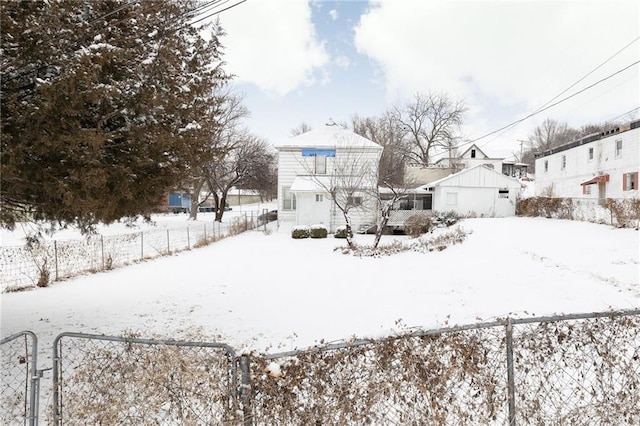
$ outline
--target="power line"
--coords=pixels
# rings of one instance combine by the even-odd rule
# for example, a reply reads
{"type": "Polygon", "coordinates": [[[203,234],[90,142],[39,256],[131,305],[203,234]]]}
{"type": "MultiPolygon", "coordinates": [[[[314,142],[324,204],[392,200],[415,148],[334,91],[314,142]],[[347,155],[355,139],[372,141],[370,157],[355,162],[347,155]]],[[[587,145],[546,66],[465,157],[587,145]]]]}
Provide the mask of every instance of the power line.
{"type": "MultiPolygon", "coordinates": [[[[562,95],[581,82],[614,58],[640,39],[640,36],[638,36],[616,52],[578,80],[535,110],[534,111],[531,116],[543,111],[546,109],[545,107],[562,95]]],[[[511,127],[530,117],[529,115],[523,119],[494,132],[481,137],[480,139],[503,130],[503,132],[485,143],[481,146],[485,146],[509,131],[511,127]]]]}
{"type": "MultiPolygon", "coordinates": [[[[193,25],[201,21],[223,12],[233,8],[247,1],[248,0],[241,0],[236,3],[223,9],[217,11],[206,16],[195,21],[190,22],[188,25],[193,25]]],[[[223,3],[225,3],[229,0],[227,0],[223,3]]]]}
{"type": "Polygon", "coordinates": [[[531,113],[526,116],[500,128],[479,137],[471,140],[461,145],[464,146],[473,143],[509,128],[526,120],[536,115],[570,99],[603,82],[615,76],[640,63],[640,60],[635,62],[584,88],[568,96],[563,98],[556,102],[539,109],[531,113]]]}
{"type": "Polygon", "coordinates": [[[604,61],[596,67],[581,78],[575,82],[558,94],[544,104],[540,107],[538,109],[544,108],[546,106],[581,82],[611,60],[637,41],[640,40],[640,35],[626,45],[604,61]]]}

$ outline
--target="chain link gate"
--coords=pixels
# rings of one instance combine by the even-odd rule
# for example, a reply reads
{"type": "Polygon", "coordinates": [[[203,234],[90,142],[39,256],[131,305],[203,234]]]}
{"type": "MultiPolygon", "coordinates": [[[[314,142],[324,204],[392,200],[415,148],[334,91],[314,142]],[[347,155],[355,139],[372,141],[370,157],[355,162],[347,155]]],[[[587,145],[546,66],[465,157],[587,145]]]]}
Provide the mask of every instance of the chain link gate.
{"type": "Polygon", "coordinates": [[[227,344],[105,336],[76,333],[63,333],[54,340],[53,379],[53,424],[59,426],[67,421],[76,424],[235,424],[242,422],[238,418],[236,359],[234,350],[227,344]]]}
{"type": "Polygon", "coordinates": [[[37,352],[38,348],[36,335],[29,331],[22,331],[1,340],[0,345],[1,372],[0,377],[0,424],[20,424],[34,426],[38,424],[38,397],[40,373],[37,368],[37,352]]]}

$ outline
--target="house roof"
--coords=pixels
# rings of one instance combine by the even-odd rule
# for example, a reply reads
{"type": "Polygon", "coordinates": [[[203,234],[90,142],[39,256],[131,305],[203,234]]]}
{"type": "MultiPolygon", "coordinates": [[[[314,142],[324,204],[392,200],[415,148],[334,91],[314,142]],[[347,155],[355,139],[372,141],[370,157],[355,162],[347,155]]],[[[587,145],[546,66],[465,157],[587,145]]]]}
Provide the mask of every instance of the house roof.
{"type": "Polygon", "coordinates": [[[292,183],[290,190],[292,192],[327,192],[331,184],[329,176],[297,176],[292,183]]]}
{"type": "Polygon", "coordinates": [[[504,186],[521,186],[520,182],[516,179],[512,178],[494,170],[482,164],[480,164],[473,167],[464,169],[461,171],[425,185],[421,185],[421,187],[428,187],[441,186],[443,183],[454,182],[464,175],[474,173],[478,173],[481,175],[488,175],[493,176],[500,181],[504,182],[504,186]]]}
{"type": "Polygon", "coordinates": [[[336,124],[325,125],[288,139],[288,140],[277,142],[273,145],[276,149],[287,148],[349,148],[355,147],[376,149],[381,151],[382,147],[374,142],[355,133],[348,129],[336,124]]]}
{"type": "MultiPolygon", "coordinates": [[[[473,149],[474,149],[480,153],[486,158],[488,159],[490,157],[481,149],[476,144],[472,144],[469,148],[464,151],[460,156],[461,158],[465,157],[465,155],[473,149]]],[[[482,157],[476,156],[476,158],[480,159],[482,157]]]]}

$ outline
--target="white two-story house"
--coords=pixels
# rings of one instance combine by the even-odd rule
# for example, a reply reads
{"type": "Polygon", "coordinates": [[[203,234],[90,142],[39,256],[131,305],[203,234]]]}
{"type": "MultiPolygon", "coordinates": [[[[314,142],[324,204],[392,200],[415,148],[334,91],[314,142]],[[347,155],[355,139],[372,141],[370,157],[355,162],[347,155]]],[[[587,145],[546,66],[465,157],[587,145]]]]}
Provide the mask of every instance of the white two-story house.
{"type": "Polygon", "coordinates": [[[595,199],[603,203],[606,198],[629,198],[638,197],[638,173],[640,169],[640,120],[613,128],[603,133],[590,135],[571,143],[536,154],[536,195],[543,196],[595,199]]]}
{"type": "Polygon", "coordinates": [[[281,225],[323,225],[331,232],[335,232],[337,227],[345,224],[344,213],[338,206],[347,207],[353,230],[357,231],[376,224],[379,211],[377,192],[378,166],[382,150],[381,146],[335,123],[331,123],[281,142],[275,144],[278,154],[278,220],[281,225]]]}

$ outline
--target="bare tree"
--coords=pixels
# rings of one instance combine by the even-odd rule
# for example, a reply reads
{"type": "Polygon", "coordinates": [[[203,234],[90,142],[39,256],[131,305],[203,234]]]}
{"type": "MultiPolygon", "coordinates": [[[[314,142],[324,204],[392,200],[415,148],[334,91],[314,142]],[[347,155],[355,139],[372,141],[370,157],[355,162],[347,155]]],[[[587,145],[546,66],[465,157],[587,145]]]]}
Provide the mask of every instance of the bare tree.
{"type": "Polygon", "coordinates": [[[450,150],[455,146],[467,109],[461,100],[453,100],[447,94],[430,92],[426,94],[418,93],[414,96],[414,100],[402,109],[395,107],[394,112],[397,121],[405,132],[405,136],[410,148],[409,157],[412,161],[425,166],[430,165],[432,151],[439,147],[450,150]]]}
{"type": "Polygon", "coordinates": [[[402,185],[404,181],[405,161],[408,152],[408,148],[404,138],[404,132],[392,111],[388,111],[379,117],[362,118],[356,115],[352,117],[352,125],[354,132],[375,142],[383,147],[379,168],[378,185],[383,186],[395,186],[402,185]]]}
{"type": "Polygon", "coordinates": [[[302,122],[301,124],[294,128],[290,131],[291,136],[297,136],[301,134],[303,134],[313,129],[311,127],[308,123],[302,122]]]}
{"type": "MultiPolygon", "coordinates": [[[[234,148],[234,138],[229,135],[239,134],[242,119],[248,116],[249,112],[243,104],[242,97],[233,92],[226,87],[219,90],[215,97],[216,101],[213,122],[208,124],[212,126],[210,145],[205,152],[193,152],[194,160],[206,155],[208,159],[203,165],[191,170],[190,177],[186,178],[183,185],[185,191],[189,192],[191,197],[190,219],[196,220],[200,206],[212,196],[214,188],[206,184],[210,180],[209,171],[215,168],[216,164],[225,161],[229,151],[234,148]],[[206,187],[209,192],[202,198],[201,193],[206,187]]],[[[215,209],[219,211],[219,206],[216,202],[215,209]]]]}
{"type": "Polygon", "coordinates": [[[268,172],[275,158],[268,144],[263,140],[251,134],[245,128],[236,131],[226,133],[223,143],[223,152],[218,161],[206,167],[205,174],[206,180],[214,201],[216,212],[215,221],[221,221],[223,216],[229,190],[233,187],[243,187],[255,181],[268,172]]]}
{"type": "Polygon", "coordinates": [[[578,131],[572,129],[565,123],[559,122],[555,120],[547,118],[543,122],[542,124],[536,127],[528,139],[528,146],[537,152],[543,151],[562,145],[571,141],[578,136],[578,131]]]}

